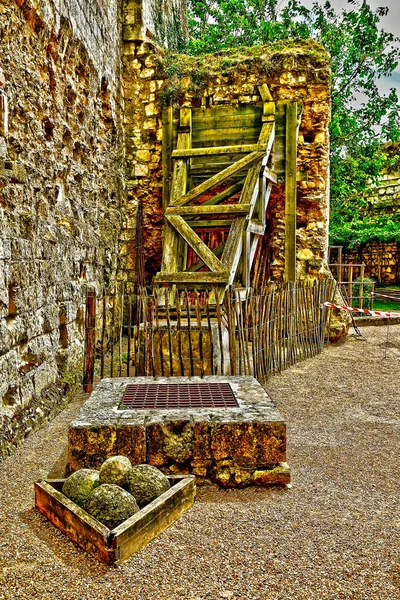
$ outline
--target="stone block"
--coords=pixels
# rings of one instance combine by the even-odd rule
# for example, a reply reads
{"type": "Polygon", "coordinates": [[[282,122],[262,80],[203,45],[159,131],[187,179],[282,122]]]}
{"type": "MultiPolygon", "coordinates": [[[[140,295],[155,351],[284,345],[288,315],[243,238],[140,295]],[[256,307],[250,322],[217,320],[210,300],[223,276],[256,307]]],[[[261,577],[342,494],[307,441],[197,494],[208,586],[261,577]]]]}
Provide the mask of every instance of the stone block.
{"type": "Polygon", "coordinates": [[[288,482],[290,473],[286,463],[286,428],[276,408],[258,382],[253,377],[234,377],[210,376],[205,378],[195,377],[152,378],[147,377],[108,379],[101,382],[81,410],[77,418],[70,426],[68,446],[69,468],[73,470],[84,467],[98,468],[106,458],[118,454],[128,456],[133,463],[147,462],[168,473],[194,473],[199,480],[210,480],[226,487],[242,487],[248,485],[284,484],[288,482]],[[128,409],[120,405],[125,385],[133,384],[203,383],[229,383],[237,403],[237,407],[219,408],[128,409]]]}

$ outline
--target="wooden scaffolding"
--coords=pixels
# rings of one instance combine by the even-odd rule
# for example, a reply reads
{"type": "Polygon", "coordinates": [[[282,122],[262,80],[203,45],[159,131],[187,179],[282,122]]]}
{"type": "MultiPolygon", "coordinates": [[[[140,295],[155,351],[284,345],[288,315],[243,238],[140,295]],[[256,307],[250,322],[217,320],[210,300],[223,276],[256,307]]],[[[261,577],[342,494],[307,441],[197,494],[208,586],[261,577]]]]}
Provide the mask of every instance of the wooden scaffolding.
{"type": "Polygon", "coordinates": [[[295,281],[296,187],[296,165],[299,112],[297,102],[274,102],[267,85],[259,86],[261,102],[244,106],[227,105],[196,108],[184,106],[177,113],[171,107],[163,112],[163,192],[164,214],[163,256],[161,270],[155,277],[155,284],[202,288],[238,284],[248,289],[251,284],[251,271],[260,236],[264,235],[266,227],[266,211],[273,183],[277,183],[279,178],[285,180],[285,280],[295,281]]]}

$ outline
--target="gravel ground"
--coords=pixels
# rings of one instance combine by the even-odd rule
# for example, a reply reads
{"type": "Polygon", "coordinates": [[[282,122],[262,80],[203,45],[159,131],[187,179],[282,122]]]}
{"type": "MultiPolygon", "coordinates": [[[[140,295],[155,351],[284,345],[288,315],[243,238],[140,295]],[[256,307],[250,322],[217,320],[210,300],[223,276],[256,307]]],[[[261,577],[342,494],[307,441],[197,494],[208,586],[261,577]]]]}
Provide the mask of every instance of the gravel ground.
{"type": "Polygon", "coordinates": [[[400,324],[390,327],[389,342],[386,348],[386,328],[363,328],[365,340],[349,337],[345,344],[329,347],[319,357],[304,362],[270,381],[267,388],[288,424],[288,459],[293,471],[292,488],[220,490],[211,486],[200,488],[195,506],[172,527],[117,569],[105,567],[79,549],[33,508],[33,481],[45,476],[63,449],[68,424],[76,413],[83,399],[78,399],[52,422],[30,437],[15,455],[0,465],[0,599],[72,600],[235,599],[245,600],[400,599],[400,514],[398,484],[400,469],[399,440],[399,396],[400,324]]]}

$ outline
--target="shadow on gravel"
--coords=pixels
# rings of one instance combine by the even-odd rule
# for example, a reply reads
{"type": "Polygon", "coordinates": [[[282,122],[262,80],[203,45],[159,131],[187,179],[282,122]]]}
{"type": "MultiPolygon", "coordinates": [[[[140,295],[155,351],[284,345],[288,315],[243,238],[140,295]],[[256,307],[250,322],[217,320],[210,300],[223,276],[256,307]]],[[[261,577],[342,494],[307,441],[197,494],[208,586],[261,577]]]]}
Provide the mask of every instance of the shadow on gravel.
{"type": "Polygon", "coordinates": [[[40,541],[45,544],[49,551],[49,560],[53,554],[57,561],[61,561],[65,566],[69,566],[77,570],[83,574],[87,574],[88,568],[92,571],[94,569],[101,573],[106,569],[114,570],[114,568],[101,564],[88,553],[83,550],[47,520],[35,507],[19,513],[19,517],[29,528],[40,541]]]}

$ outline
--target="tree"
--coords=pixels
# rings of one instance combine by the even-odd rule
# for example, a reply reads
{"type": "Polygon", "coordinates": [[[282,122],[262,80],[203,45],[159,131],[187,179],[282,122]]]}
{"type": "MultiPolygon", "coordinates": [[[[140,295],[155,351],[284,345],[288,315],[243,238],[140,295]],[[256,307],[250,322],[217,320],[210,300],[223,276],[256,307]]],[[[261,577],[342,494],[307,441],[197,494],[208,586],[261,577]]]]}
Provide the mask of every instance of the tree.
{"type": "Polygon", "coordinates": [[[349,8],[337,13],[328,1],[322,5],[315,2],[310,10],[298,0],[291,0],[281,9],[279,0],[189,0],[189,25],[190,39],[186,50],[193,54],[217,51],[228,47],[261,44],[287,39],[316,39],[330,51],[332,59],[332,121],[330,126],[331,148],[331,243],[353,244],[373,238],[386,239],[400,223],[400,215],[380,216],[378,220],[361,216],[360,210],[365,204],[365,195],[376,180],[385,162],[385,154],[382,150],[383,142],[400,140],[400,105],[396,92],[393,88],[388,95],[380,94],[377,83],[380,77],[389,76],[398,64],[400,53],[395,36],[379,28],[380,18],[388,13],[388,8],[384,7],[372,10],[365,0],[348,0],[349,8]]]}

